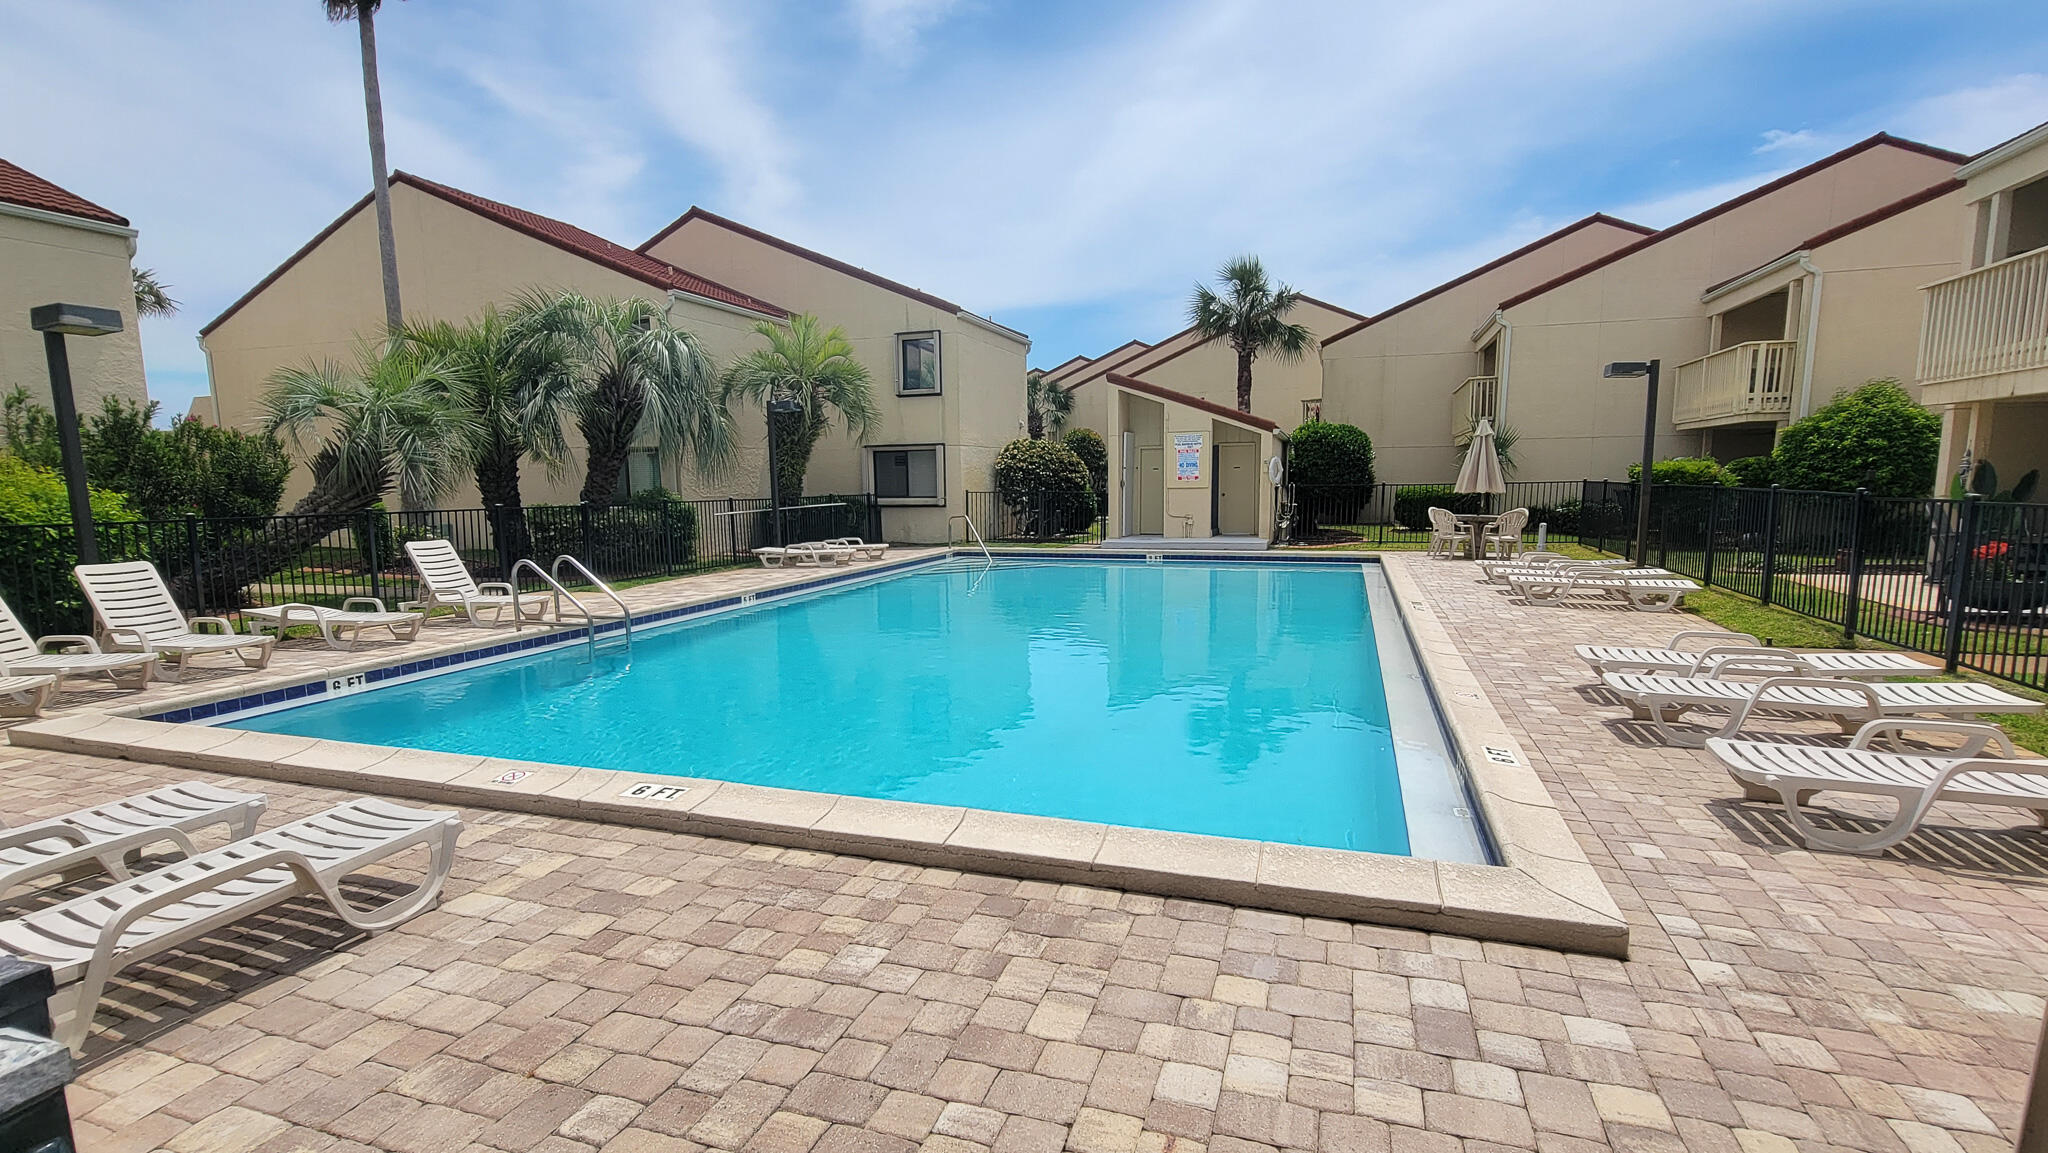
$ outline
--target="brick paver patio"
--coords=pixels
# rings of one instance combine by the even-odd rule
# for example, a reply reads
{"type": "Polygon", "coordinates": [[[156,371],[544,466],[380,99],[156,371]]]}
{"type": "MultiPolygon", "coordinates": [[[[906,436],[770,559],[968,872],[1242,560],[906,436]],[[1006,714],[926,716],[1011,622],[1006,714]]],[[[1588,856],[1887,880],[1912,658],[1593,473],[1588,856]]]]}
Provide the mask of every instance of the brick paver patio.
{"type": "MultiPolygon", "coordinates": [[[[473,809],[444,907],[378,939],[342,939],[336,922],[300,905],[124,975],[71,1098],[84,1150],[534,1151],[637,1150],[1248,1153],[1275,1149],[1417,1153],[1850,1150],[2005,1153],[2043,1010],[2048,841],[2002,814],[1943,806],[1930,830],[1877,860],[1808,853],[1763,806],[1745,805],[1701,753],[1649,745],[1594,688],[1568,648],[1581,639],[1662,641],[1688,618],[1590,609],[1525,609],[1479,583],[1468,563],[1410,562],[1558,798],[1635,930],[1628,962],[1189,902],[473,809]]],[[[190,770],[15,751],[0,809],[12,820],[193,776],[190,770]]],[[[322,807],[338,793],[257,781],[274,798],[269,824],[322,807]]]]}

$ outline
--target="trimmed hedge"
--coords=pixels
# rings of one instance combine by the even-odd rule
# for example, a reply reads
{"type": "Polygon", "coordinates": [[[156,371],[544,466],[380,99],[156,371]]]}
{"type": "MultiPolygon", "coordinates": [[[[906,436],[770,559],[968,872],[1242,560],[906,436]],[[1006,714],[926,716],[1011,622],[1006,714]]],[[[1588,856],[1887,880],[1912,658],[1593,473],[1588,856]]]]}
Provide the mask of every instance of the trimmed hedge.
{"type": "Polygon", "coordinates": [[[1433,506],[1445,508],[1454,513],[1478,513],[1487,511],[1488,494],[1463,494],[1454,492],[1452,486],[1446,485],[1399,486],[1395,491],[1394,519],[1402,527],[1411,531],[1422,531],[1430,528],[1428,509],[1433,506]]]}
{"type": "Polygon", "coordinates": [[[1314,421],[1302,425],[1293,433],[1288,446],[1289,474],[1294,484],[1308,486],[1355,486],[1368,488],[1376,484],[1374,447],[1368,434],[1356,426],[1334,422],[1314,421]]]}

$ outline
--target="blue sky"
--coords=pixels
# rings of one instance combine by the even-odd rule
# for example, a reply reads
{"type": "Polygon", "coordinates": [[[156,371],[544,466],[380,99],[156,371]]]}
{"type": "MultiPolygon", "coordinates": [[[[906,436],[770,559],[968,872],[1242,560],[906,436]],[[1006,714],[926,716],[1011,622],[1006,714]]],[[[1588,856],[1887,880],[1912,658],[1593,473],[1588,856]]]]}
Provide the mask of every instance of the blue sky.
{"type": "MultiPolygon", "coordinates": [[[[1298,289],[1370,313],[1593,210],[1661,226],[1879,129],[1971,152],[2048,118],[2048,5],[2009,3],[1399,3],[998,3],[993,0],[815,0],[809,3],[560,4],[393,0],[378,20],[392,165],[637,244],[693,202],[953,299],[1032,335],[1035,366],[1177,330],[1191,285],[1235,252],[1255,252],[1298,289]]],[[[151,392],[175,413],[206,386],[196,330],[368,188],[356,35],[325,22],[314,0],[181,5],[0,1],[0,155],[132,218],[141,231],[139,263],[156,268],[185,306],[180,316],[143,325],[151,392]]]]}

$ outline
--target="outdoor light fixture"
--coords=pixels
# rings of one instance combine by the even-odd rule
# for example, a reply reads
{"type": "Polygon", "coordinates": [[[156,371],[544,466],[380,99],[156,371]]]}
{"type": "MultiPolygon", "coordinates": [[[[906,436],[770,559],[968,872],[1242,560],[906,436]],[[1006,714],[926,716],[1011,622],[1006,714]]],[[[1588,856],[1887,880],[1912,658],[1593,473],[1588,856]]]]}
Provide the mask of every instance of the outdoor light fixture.
{"type": "Polygon", "coordinates": [[[1603,378],[1626,378],[1647,377],[1643,444],[1641,463],[1641,490],[1638,501],[1636,541],[1636,561],[1639,566],[1647,566],[1647,539],[1649,531],[1660,360],[1653,359],[1648,361],[1611,362],[1602,367],[1603,378]]]}
{"type": "Polygon", "coordinates": [[[793,415],[803,411],[803,406],[796,399],[788,397],[776,397],[768,400],[765,407],[770,418],[768,422],[768,461],[770,477],[770,496],[775,544],[779,547],[785,545],[783,510],[780,503],[777,423],[773,418],[777,416],[793,415]]]}
{"type": "Polygon", "coordinates": [[[124,324],[119,310],[54,302],[30,309],[30,327],[43,333],[55,416],[79,562],[86,564],[98,563],[90,498],[65,342],[66,335],[92,337],[121,332],[124,324]]]}

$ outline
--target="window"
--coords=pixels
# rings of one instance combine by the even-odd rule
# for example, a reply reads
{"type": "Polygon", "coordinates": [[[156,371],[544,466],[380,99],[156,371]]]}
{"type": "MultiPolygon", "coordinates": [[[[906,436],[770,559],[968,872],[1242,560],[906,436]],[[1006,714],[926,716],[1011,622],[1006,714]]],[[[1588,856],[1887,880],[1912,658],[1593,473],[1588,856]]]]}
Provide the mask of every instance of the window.
{"type": "Polygon", "coordinates": [[[1322,398],[1303,400],[1302,405],[1302,423],[1313,423],[1321,420],[1322,408],[1322,398]]]}
{"type": "Polygon", "coordinates": [[[937,332],[898,334],[899,356],[899,372],[898,395],[921,394],[938,394],[941,390],[939,336],[937,332]]]}
{"type": "Polygon", "coordinates": [[[929,446],[883,447],[871,450],[873,466],[873,492],[880,503],[944,505],[942,446],[929,446]]]}
{"type": "Polygon", "coordinates": [[[659,450],[655,448],[635,448],[630,450],[622,466],[617,492],[621,498],[662,487],[659,450]]]}

